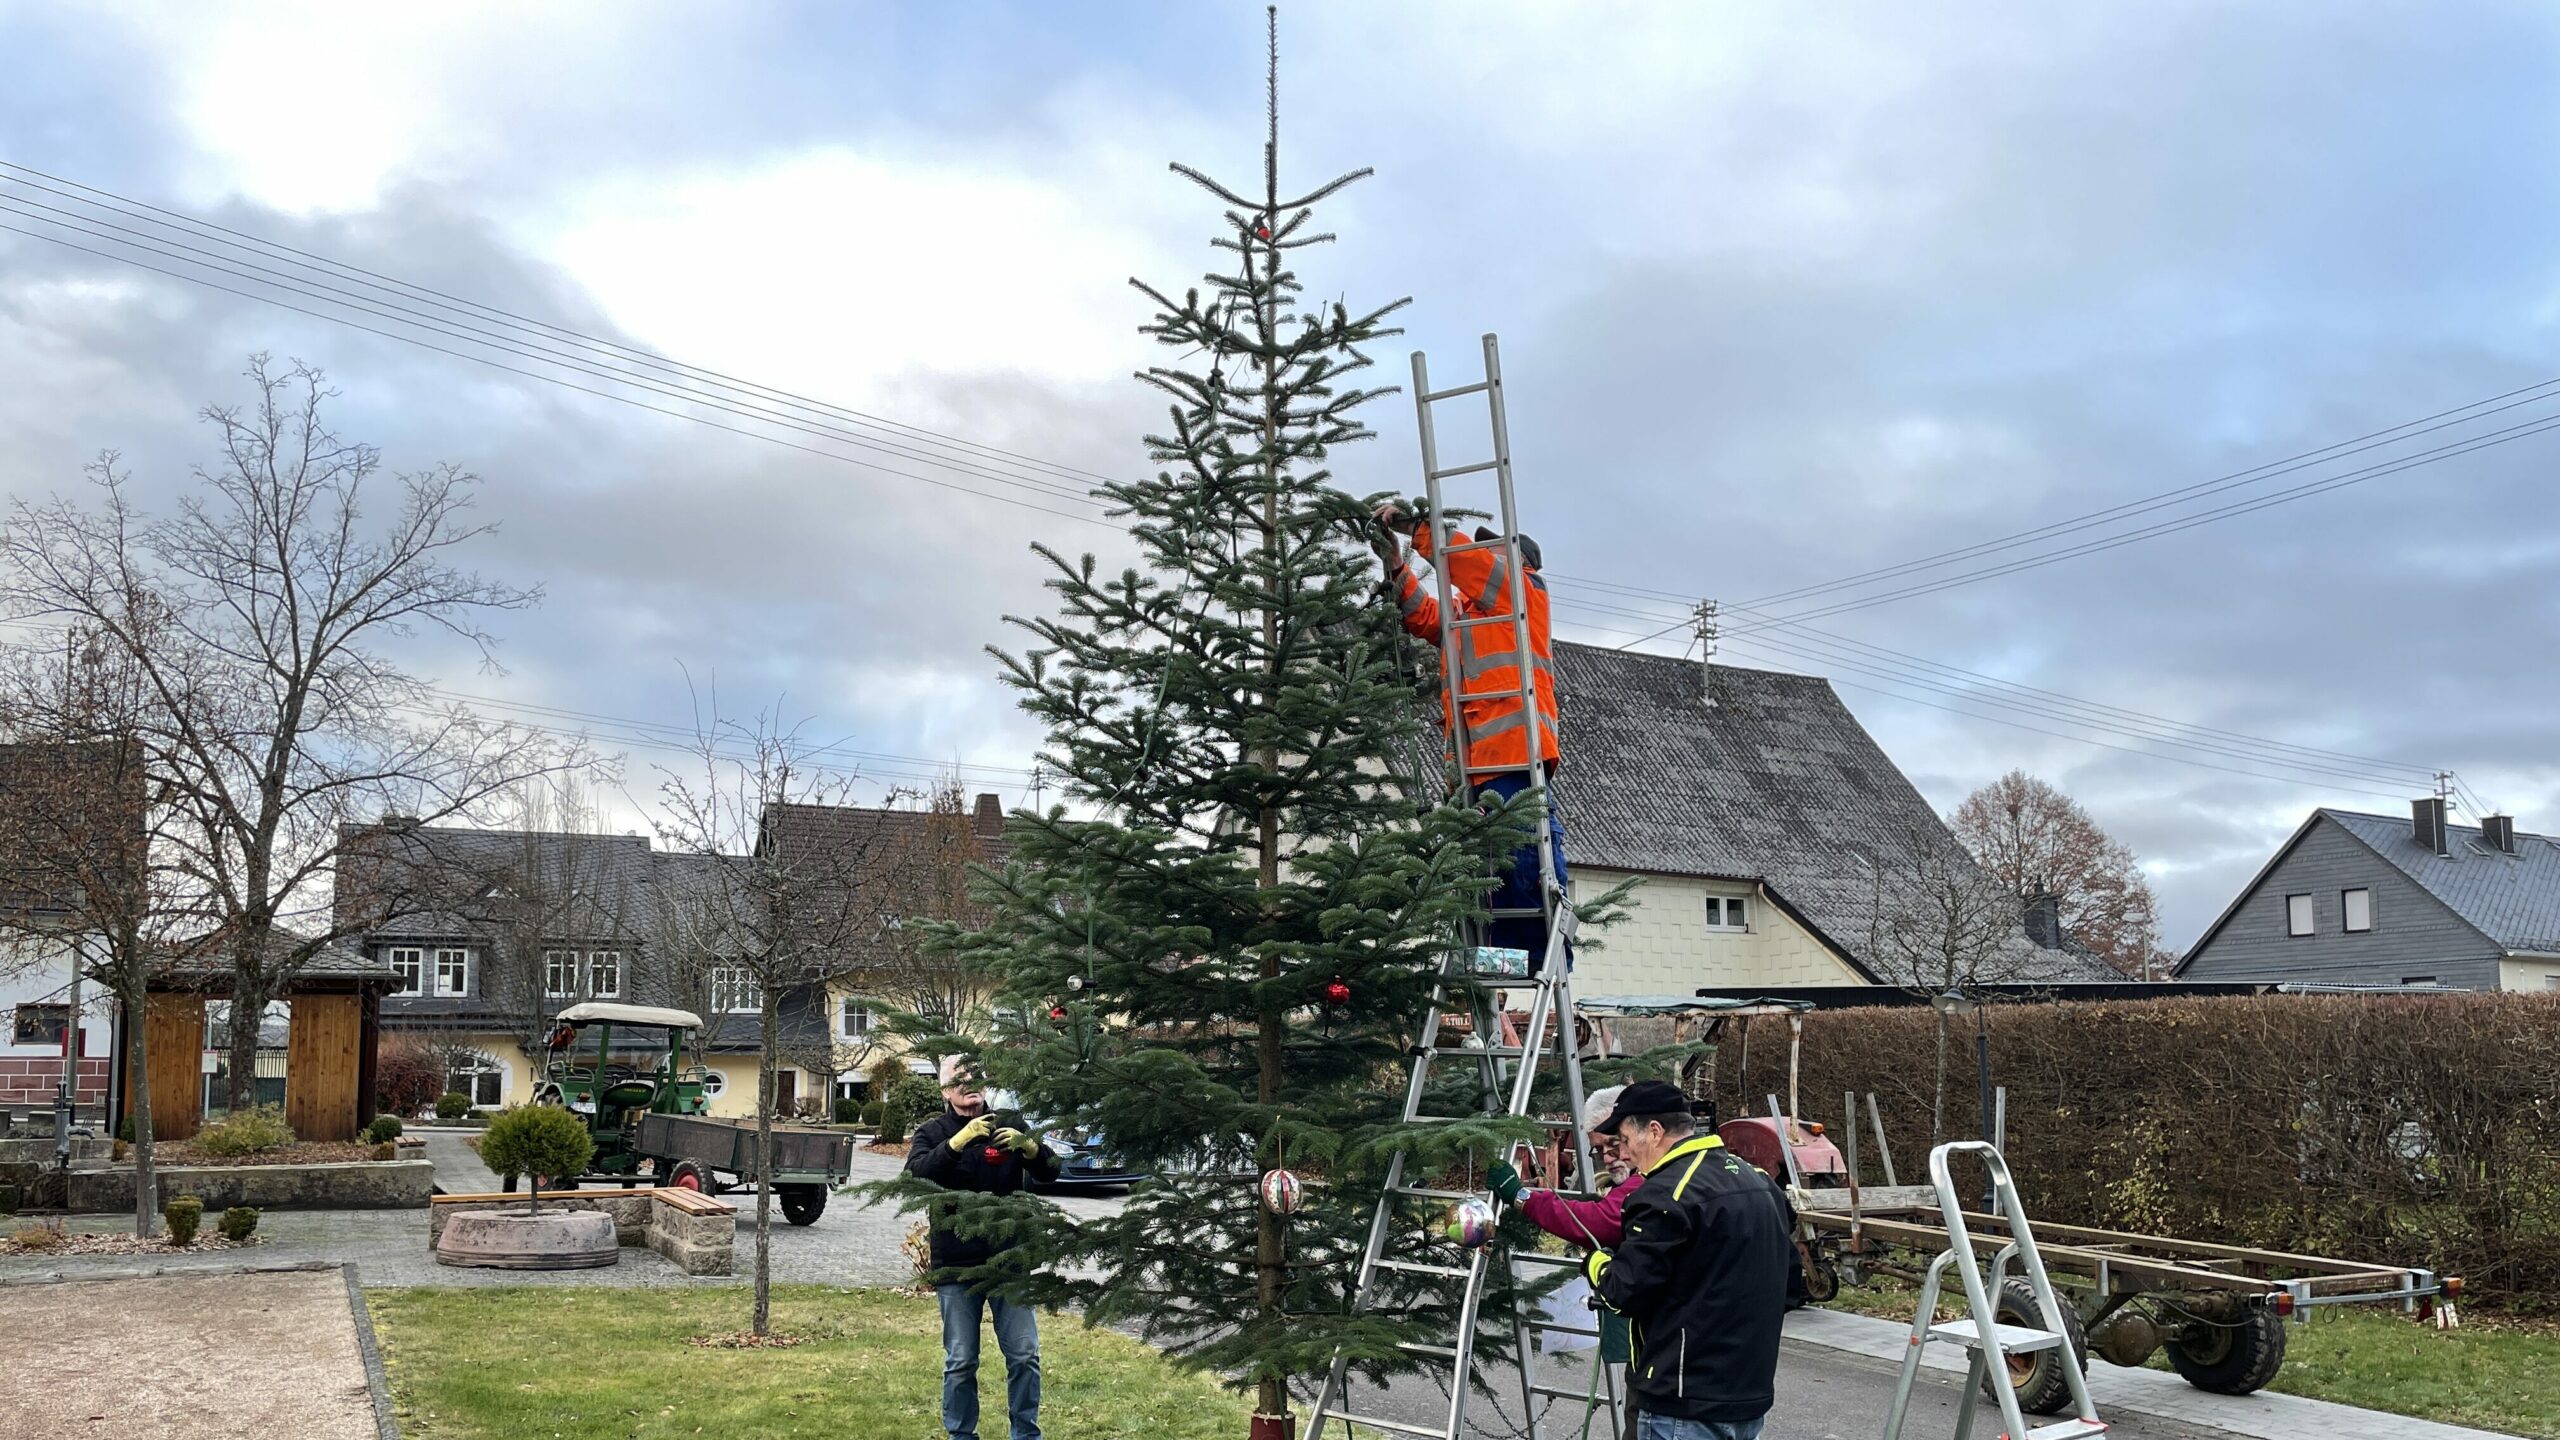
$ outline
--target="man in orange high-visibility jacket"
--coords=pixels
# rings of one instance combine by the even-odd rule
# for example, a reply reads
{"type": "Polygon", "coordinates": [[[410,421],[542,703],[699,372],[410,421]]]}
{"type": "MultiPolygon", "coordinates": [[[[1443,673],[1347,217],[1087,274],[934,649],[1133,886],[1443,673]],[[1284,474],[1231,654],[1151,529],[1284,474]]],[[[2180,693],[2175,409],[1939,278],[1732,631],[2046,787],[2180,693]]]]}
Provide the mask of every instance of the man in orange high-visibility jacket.
{"type": "MultiPolygon", "coordinates": [[[[1533,784],[1516,628],[1510,623],[1459,625],[1455,632],[1468,785],[1477,795],[1515,796],[1533,784]]],[[[1436,646],[1442,641],[1440,609],[1434,593],[1406,562],[1399,539],[1408,536],[1418,557],[1444,569],[1459,621],[1511,616],[1513,576],[1503,547],[1484,543],[1497,538],[1490,529],[1478,528],[1474,542],[1442,543],[1429,525],[1390,501],[1376,511],[1379,528],[1371,544],[1385,566],[1387,587],[1407,632],[1436,646]]],[[[1517,540],[1539,735],[1537,781],[1551,779],[1560,756],[1548,599],[1536,544],[1524,535],[1517,540]]],[[[1516,851],[1501,885],[1486,901],[1494,909],[1528,909],[1540,906],[1538,853],[1534,844],[1516,851]]],[[[1526,950],[1533,975],[1543,962],[1548,932],[1539,917],[1498,917],[1487,927],[1487,945],[1526,950]]],[[[1551,787],[1546,792],[1548,840],[1558,883],[1566,881],[1563,825],[1551,787]]],[[[1450,723],[1446,678],[1441,686],[1444,727],[1450,723]]]]}

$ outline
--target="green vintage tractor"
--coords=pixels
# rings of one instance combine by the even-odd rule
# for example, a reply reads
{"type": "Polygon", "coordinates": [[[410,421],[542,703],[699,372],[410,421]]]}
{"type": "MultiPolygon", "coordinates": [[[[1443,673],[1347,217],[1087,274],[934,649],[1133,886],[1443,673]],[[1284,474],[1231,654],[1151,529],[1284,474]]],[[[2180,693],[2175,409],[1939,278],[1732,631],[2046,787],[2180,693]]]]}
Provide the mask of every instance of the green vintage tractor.
{"type": "MultiPolygon", "coordinates": [[[[755,1122],[706,1116],[708,1070],[685,1059],[686,1039],[703,1024],[691,1011],[592,1000],[568,1007],[556,1015],[543,1076],[535,1091],[535,1103],[561,1106],[585,1121],[595,1148],[586,1176],[545,1178],[543,1188],[573,1188],[583,1179],[651,1183],[713,1192],[757,1179],[755,1122]],[[612,1046],[616,1029],[644,1037],[617,1060],[612,1046]]],[[[851,1137],[845,1133],[777,1125],[772,1134],[773,1188],[790,1223],[805,1225],[817,1220],[830,1190],[850,1177],[851,1137]]]]}

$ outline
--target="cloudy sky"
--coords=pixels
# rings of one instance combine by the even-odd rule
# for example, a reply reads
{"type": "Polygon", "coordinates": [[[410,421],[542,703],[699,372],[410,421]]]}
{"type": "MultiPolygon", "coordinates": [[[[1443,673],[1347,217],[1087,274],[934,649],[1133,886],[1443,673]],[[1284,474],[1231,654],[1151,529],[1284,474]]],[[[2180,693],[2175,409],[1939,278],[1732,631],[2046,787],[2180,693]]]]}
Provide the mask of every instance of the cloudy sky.
{"type": "MultiPolygon", "coordinates": [[[[2538,5],[2252,5],[1515,6],[1288,4],[1283,15],[1283,168],[1300,182],[1377,167],[1324,215],[1345,243],[1310,266],[1313,283],[1360,301],[1412,294],[1411,340],[1457,374],[1482,331],[1502,334],[1523,507],[1553,566],[1565,637],[1679,653],[1688,598],[1735,606],[1723,659],[1823,673],[1941,807],[2014,765],[2062,783],[2146,860],[2182,946],[2312,805],[2400,810],[2439,766],[2531,830],[2559,830],[2560,513],[2548,496],[2559,435],[2514,440],[2144,540],[1921,594],[1894,593],[2260,499],[2560,416],[2560,285],[2555,16],[2538,5]],[[2268,465],[2503,394],[2505,408],[1948,564],[1773,600],[2268,465]]],[[[207,449],[196,407],[241,399],[241,359],[259,349],[324,366],[343,392],[336,421],[406,469],[448,459],[485,477],[485,571],[549,590],[541,610],[507,620],[503,676],[425,647],[415,659],[451,689],[595,717],[594,730],[688,722],[687,671],[744,704],[777,697],[886,781],[948,764],[1019,801],[1032,741],[980,651],[1040,598],[1029,540],[1112,551],[1075,472],[1127,473],[1155,408],[1128,374],[1152,359],[1130,275],[1177,285],[1207,267],[1214,214],[1166,161],[1249,179],[1259,161],[1262,11],[1256,5],[844,5],[48,6],[0,2],[0,159],[215,223],[533,321],[649,350],[916,430],[835,414],[795,431],[378,316],[353,318],[464,353],[449,355],[277,307],[353,312],[163,256],[142,259],[251,293],[229,294],[57,244],[67,199],[0,175],[0,488],[40,495],[113,446],[163,500],[207,449]]],[[[1364,489],[1413,483],[1410,411],[1389,404],[1347,477],[1364,489]]]]}

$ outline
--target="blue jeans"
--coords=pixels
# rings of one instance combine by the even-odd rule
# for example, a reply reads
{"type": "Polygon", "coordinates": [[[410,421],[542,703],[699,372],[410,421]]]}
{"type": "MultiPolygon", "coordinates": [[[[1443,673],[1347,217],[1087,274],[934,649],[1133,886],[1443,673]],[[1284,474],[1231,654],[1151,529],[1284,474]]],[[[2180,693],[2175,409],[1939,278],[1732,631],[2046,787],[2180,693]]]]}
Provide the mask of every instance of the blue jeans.
{"type": "MultiPolygon", "coordinates": [[[[1490,908],[1533,908],[1541,905],[1538,847],[1535,841],[1514,850],[1499,887],[1486,897],[1490,908]]],[[[1536,917],[1497,918],[1486,925],[1486,945],[1522,949],[1529,955],[1530,973],[1534,975],[1542,968],[1548,941],[1546,926],[1536,917]]],[[[1543,791],[1546,804],[1545,826],[1557,880],[1563,885],[1569,880],[1564,852],[1565,829],[1552,784],[1543,791]]],[[[1526,770],[1489,775],[1477,781],[1475,793],[1512,799],[1531,786],[1530,773],[1526,770]]],[[[1573,958],[1568,948],[1567,967],[1573,958]]]]}
{"type": "Polygon", "coordinates": [[[936,1287],[946,1354],[943,1390],[943,1423],[951,1440],[978,1440],[979,1402],[977,1384],[982,1312],[991,1311],[998,1348],[1005,1362],[1007,1402],[1011,1440],[1042,1440],[1037,1415],[1041,1392],[1040,1360],[1035,1310],[994,1295],[976,1295],[966,1285],[948,1284],[936,1287]]]}
{"type": "Polygon", "coordinates": [[[1764,1418],[1733,1422],[1714,1422],[1645,1414],[1637,1416],[1636,1440],[1759,1440],[1763,1429],[1764,1418]]]}

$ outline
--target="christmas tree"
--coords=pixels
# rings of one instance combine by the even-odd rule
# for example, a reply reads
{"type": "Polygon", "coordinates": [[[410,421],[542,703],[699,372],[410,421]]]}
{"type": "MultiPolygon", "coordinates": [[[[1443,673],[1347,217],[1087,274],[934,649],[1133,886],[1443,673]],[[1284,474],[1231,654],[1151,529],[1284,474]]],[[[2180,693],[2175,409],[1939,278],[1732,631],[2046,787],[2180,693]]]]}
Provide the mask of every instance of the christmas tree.
{"type": "MultiPolygon", "coordinates": [[[[1490,1117],[1422,1127],[1401,1123],[1408,1050],[1451,937],[1481,910],[1489,876],[1527,833],[1530,808],[1447,804],[1430,713],[1433,654],[1407,648],[1367,547],[1371,502],[1336,489],[1327,462],[1335,448],[1371,437],[1360,411],[1388,392],[1361,378],[1401,301],[1367,310],[1305,300],[1299,258],[1335,237],[1315,231],[1313,208],[1366,170],[1289,199],[1280,191],[1276,105],[1258,198],[1173,166],[1224,205],[1220,271],[1180,293],[1133,281],[1157,309],[1144,329],[1176,357],[1138,377],[1169,399],[1167,430],[1147,439],[1156,475],[1103,489],[1139,544],[1143,564],[1115,573],[1044,547],[1056,612],[1019,622],[1034,638],[1003,672],[1050,734],[1042,765],[1064,777],[1071,805],[1013,818],[1009,863],[980,888],[992,918],[946,940],[1000,977],[1006,1018],[985,1067],[1040,1122],[1096,1132],[1117,1160],[1154,1174],[1117,1215],[1073,1223],[1030,1197],[935,1197],[947,1224],[1016,1242],[973,1279],[1139,1332],[1183,1360],[1255,1392],[1259,1433],[1283,1433],[1291,1380],[1320,1372],[1338,1352],[1371,1377],[1422,1365],[1399,1342],[1450,1343],[1457,1299],[1385,1274],[1371,1308],[1351,1314],[1351,1289],[1390,1155],[1407,1146],[1409,1178],[1466,1173],[1528,1124],[1490,1117]]],[[[1478,1110],[1472,1073],[1432,1113],[1478,1110]]],[[[1510,1335],[1489,1305],[1482,1350],[1502,1355],[1510,1335]]]]}

